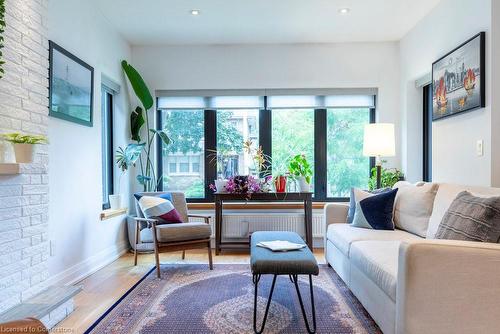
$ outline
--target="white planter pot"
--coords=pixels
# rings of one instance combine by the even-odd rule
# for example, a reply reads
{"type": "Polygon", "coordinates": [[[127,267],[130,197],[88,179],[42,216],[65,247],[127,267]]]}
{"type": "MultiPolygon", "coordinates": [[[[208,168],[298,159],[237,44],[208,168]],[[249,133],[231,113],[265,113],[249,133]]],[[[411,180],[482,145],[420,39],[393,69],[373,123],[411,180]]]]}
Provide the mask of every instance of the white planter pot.
{"type": "Polygon", "coordinates": [[[226,192],[226,186],[228,182],[228,180],[215,180],[215,184],[217,192],[222,193],[226,192]]]}
{"type": "Polygon", "coordinates": [[[19,163],[31,163],[33,162],[34,150],[34,145],[30,144],[24,144],[15,143],[13,146],[15,154],[16,162],[19,163]]]}
{"type": "Polygon", "coordinates": [[[122,207],[122,195],[120,194],[116,194],[114,195],[109,195],[109,197],[110,209],[115,210],[121,209],[122,207]]]}
{"type": "Polygon", "coordinates": [[[297,179],[299,188],[299,192],[310,192],[310,184],[307,183],[305,177],[298,177],[297,179]]]}

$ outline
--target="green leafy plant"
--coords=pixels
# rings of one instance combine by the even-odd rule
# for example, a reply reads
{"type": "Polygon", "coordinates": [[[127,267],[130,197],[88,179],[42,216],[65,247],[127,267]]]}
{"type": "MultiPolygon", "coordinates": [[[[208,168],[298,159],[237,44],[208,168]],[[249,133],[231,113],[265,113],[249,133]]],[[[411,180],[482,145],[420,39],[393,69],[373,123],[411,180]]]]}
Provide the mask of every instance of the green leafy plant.
{"type": "Polygon", "coordinates": [[[44,136],[40,135],[30,135],[18,133],[8,133],[6,134],[2,134],[1,137],[3,139],[14,144],[33,144],[31,145],[40,144],[46,144],[48,143],[48,139],[44,136]]]}
{"type": "Polygon", "coordinates": [[[302,154],[293,156],[289,162],[288,169],[291,176],[295,178],[300,177],[304,177],[307,183],[310,184],[313,173],[310,163],[307,160],[306,156],[302,154]]]}
{"type": "Polygon", "coordinates": [[[155,170],[152,159],[152,148],[155,138],[159,137],[164,145],[169,145],[171,141],[165,130],[157,130],[150,127],[148,112],[153,106],[153,98],[144,80],[134,67],[124,60],[122,62],[122,68],[128,79],[134,92],[142,106],[138,106],[132,111],[130,117],[131,129],[131,140],[135,142],[130,144],[125,148],[119,148],[117,152],[116,162],[123,171],[127,169],[131,166],[135,166],[138,160],[140,168],[140,173],[136,178],[138,182],[142,185],[144,191],[156,191],[162,179],[161,176],[156,177],[155,170]],[[145,136],[144,141],[140,136],[145,134],[142,130],[144,125],[146,126],[145,136]]]}
{"type": "Polygon", "coordinates": [[[4,46],[4,38],[3,36],[5,29],[6,24],[5,19],[5,0],[0,0],[0,78],[2,78],[4,74],[3,64],[4,66],[5,62],[3,59],[3,54],[1,50],[4,46]]]}
{"type": "MultiPolygon", "coordinates": [[[[404,175],[399,169],[393,168],[387,169],[382,167],[381,174],[381,188],[391,188],[399,181],[404,179],[404,175]]],[[[371,176],[369,180],[369,189],[372,190],[376,189],[377,183],[377,169],[375,166],[371,171],[371,176]]]]}

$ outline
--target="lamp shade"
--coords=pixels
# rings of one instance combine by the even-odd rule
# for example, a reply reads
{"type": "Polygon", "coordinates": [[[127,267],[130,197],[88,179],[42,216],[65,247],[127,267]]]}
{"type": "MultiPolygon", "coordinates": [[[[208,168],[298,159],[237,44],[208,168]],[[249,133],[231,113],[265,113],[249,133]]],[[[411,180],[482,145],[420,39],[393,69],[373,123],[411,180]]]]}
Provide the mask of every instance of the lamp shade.
{"type": "Polygon", "coordinates": [[[373,123],[365,126],[364,131],[364,136],[363,155],[370,157],[388,157],[395,156],[395,135],[394,124],[388,123],[373,123]]]}

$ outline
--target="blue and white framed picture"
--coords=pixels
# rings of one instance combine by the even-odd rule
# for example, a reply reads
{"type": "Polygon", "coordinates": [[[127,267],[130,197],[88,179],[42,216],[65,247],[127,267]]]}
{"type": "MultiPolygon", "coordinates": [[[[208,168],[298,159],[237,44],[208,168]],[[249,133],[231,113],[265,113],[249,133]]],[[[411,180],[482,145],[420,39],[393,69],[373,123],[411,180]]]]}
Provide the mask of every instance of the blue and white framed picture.
{"type": "Polygon", "coordinates": [[[49,45],[49,115],[58,118],[91,127],[93,126],[93,84],[94,68],[50,40],[49,45]]]}

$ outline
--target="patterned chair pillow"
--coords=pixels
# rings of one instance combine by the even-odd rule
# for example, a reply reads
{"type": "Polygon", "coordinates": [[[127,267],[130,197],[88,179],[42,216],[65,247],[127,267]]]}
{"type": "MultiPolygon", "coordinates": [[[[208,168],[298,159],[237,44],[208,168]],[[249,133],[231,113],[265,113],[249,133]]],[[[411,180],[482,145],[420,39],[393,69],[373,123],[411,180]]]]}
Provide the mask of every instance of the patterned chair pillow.
{"type": "Polygon", "coordinates": [[[466,191],[463,191],[457,195],[444,216],[438,228],[435,238],[442,239],[472,241],[498,243],[500,240],[500,197],[477,197],[466,191]]]}
{"type": "Polygon", "coordinates": [[[162,223],[182,223],[182,221],[179,214],[173,205],[171,201],[163,197],[157,196],[141,196],[138,201],[141,209],[143,213],[146,218],[158,219],[162,223]]]}

